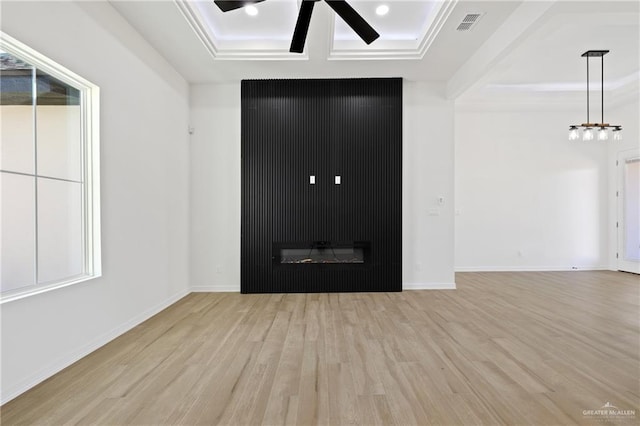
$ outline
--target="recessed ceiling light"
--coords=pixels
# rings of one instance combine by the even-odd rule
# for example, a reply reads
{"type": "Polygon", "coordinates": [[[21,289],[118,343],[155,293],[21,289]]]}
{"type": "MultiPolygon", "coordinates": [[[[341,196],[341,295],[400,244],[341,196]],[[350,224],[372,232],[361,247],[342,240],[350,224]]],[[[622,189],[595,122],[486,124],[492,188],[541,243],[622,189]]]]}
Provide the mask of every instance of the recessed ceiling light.
{"type": "Polygon", "coordinates": [[[245,7],[245,11],[248,15],[252,16],[256,16],[258,14],[258,10],[255,6],[251,5],[249,5],[245,7]]]}
{"type": "Polygon", "coordinates": [[[380,16],[382,16],[386,15],[389,11],[389,7],[386,5],[381,5],[376,8],[376,14],[380,16]]]}

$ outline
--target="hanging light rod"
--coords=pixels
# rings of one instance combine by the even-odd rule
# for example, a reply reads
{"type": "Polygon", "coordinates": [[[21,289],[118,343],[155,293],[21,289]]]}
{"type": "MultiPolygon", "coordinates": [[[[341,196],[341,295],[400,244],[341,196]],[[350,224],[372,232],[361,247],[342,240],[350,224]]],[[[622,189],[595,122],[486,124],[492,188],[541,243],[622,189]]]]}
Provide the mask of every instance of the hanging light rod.
{"type": "Polygon", "coordinates": [[[589,50],[580,55],[586,58],[587,68],[587,118],[586,122],[579,125],[571,125],[569,128],[569,140],[576,140],[580,138],[580,129],[582,129],[582,140],[588,141],[595,139],[594,129],[598,129],[598,140],[607,140],[609,136],[608,130],[612,129],[613,136],[614,140],[622,140],[622,125],[613,125],[604,121],[604,57],[610,50],[589,50]],[[589,57],[601,57],[601,123],[591,123],[589,118],[590,110],[589,69],[589,57]]]}

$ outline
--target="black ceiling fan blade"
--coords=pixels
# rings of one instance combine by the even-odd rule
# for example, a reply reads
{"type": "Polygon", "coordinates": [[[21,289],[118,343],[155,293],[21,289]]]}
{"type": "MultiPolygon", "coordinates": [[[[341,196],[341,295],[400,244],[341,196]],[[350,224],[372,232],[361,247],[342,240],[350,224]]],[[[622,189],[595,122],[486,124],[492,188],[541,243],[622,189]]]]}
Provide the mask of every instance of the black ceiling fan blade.
{"type": "Polygon", "coordinates": [[[319,0],[303,0],[301,4],[289,51],[292,53],[302,53],[304,49],[305,44],[314,5],[319,0]]]}
{"type": "Polygon", "coordinates": [[[233,10],[241,8],[247,5],[258,3],[265,0],[249,0],[243,1],[237,0],[214,0],[214,2],[223,12],[227,12],[233,10]]]}
{"type": "Polygon", "coordinates": [[[365,43],[370,44],[379,37],[379,34],[344,0],[326,0],[330,7],[355,31],[365,43]]]}

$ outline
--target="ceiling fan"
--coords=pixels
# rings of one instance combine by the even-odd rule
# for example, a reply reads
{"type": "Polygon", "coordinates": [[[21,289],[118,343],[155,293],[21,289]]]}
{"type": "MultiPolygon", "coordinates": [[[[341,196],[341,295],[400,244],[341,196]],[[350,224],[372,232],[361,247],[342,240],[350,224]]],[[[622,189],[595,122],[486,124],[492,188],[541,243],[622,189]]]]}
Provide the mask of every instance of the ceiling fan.
{"type": "MultiPolygon", "coordinates": [[[[325,0],[328,5],[355,31],[365,43],[370,44],[380,36],[345,0],[325,0]]],[[[289,51],[293,53],[303,53],[314,4],[321,0],[302,0],[289,51]]],[[[259,3],[265,0],[249,0],[245,1],[235,0],[214,0],[214,3],[224,12],[241,8],[247,5],[259,3]]]]}

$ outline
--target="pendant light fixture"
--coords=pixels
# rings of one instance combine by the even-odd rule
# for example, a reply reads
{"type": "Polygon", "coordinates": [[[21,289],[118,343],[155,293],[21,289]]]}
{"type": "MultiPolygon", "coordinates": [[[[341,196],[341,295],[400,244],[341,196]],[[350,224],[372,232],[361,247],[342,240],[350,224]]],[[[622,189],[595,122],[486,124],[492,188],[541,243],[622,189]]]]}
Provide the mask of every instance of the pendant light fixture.
{"type": "Polygon", "coordinates": [[[622,139],[622,125],[612,125],[604,122],[604,56],[610,50],[590,50],[580,55],[586,58],[587,66],[587,118],[586,122],[579,125],[571,125],[569,129],[569,141],[579,140],[582,132],[582,140],[587,141],[594,140],[597,136],[597,140],[604,141],[609,139],[609,128],[613,135],[613,139],[618,141],[622,139]],[[590,96],[589,85],[589,57],[601,57],[601,123],[591,123],[589,117],[590,110],[589,105],[590,96]]]}

